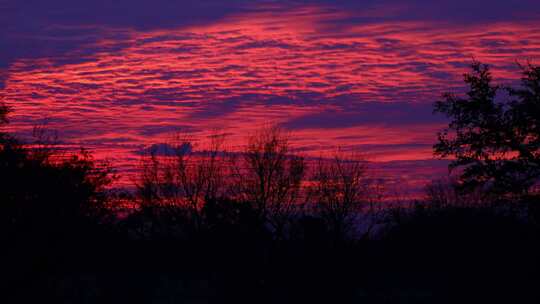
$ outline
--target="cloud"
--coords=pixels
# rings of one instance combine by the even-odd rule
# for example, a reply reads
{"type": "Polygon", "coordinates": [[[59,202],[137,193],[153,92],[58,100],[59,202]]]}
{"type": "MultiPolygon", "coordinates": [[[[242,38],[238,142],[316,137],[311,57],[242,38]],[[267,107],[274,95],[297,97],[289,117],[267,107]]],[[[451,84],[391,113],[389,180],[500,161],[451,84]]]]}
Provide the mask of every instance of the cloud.
{"type": "Polygon", "coordinates": [[[405,128],[410,125],[435,124],[444,122],[444,118],[432,114],[433,110],[432,105],[428,103],[396,102],[351,102],[336,109],[332,109],[299,117],[286,122],[284,126],[291,129],[318,128],[344,128],[367,125],[379,125],[405,128]]]}
{"type": "Polygon", "coordinates": [[[473,56],[492,65],[496,79],[506,83],[518,77],[513,62],[517,59],[540,59],[539,8],[535,1],[458,1],[336,0],[249,1],[245,0],[172,1],[166,0],[27,1],[9,0],[0,2],[0,23],[4,26],[0,36],[0,88],[4,100],[15,107],[12,127],[16,130],[26,130],[43,115],[52,116],[54,124],[70,142],[89,142],[124,160],[132,159],[134,146],[166,141],[165,137],[180,127],[204,135],[212,128],[229,131],[238,146],[241,135],[266,122],[280,123],[301,135],[298,145],[308,150],[335,145],[346,145],[385,154],[385,159],[430,157],[430,143],[443,118],[431,115],[431,104],[445,91],[463,93],[462,75],[473,56]]]}
{"type": "MultiPolygon", "coordinates": [[[[535,20],[540,17],[540,10],[535,0],[510,1],[471,1],[459,0],[431,1],[423,0],[409,1],[385,0],[381,1],[367,0],[360,1],[352,0],[280,0],[276,1],[262,0],[249,1],[245,0],[208,0],[204,1],[184,0],[177,1],[161,0],[150,1],[140,0],[127,0],[109,1],[105,0],[83,1],[64,0],[34,1],[7,0],[2,2],[0,13],[4,32],[0,37],[0,68],[5,68],[14,61],[21,58],[39,58],[60,56],[67,53],[87,50],[85,56],[93,56],[91,45],[104,39],[123,40],[127,30],[148,31],[154,30],[186,28],[198,25],[214,24],[228,17],[261,12],[278,15],[298,9],[317,6],[335,17],[321,19],[319,29],[331,33],[337,33],[340,28],[384,22],[422,21],[476,24],[490,22],[505,22],[535,20]]],[[[278,41],[255,41],[243,44],[244,48],[269,47],[289,48],[291,46],[278,41]]]]}
{"type": "Polygon", "coordinates": [[[152,154],[158,156],[174,156],[178,154],[188,154],[192,152],[193,148],[190,143],[184,143],[178,146],[174,146],[169,144],[163,143],[155,144],[150,146],[134,152],[135,154],[142,155],[147,155],[152,154]]]}
{"type": "MultiPolygon", "coordinates": [[[[106,39],[112,39],[118,42],[124,40],[127,30],[135,30],[144,31],[167,28],[179,28],[218,21],[228,15],[245,11],[247,1],[241,0],[219,1],[215,0],[201,1],[179,1],[157,0],[153,1],[137,0],[125,0],[113,1],[103,0],[85,1],[51,0],[46,2],[37,0],[31,1],[7,0],[0,4],[0,20],[2,20],[3,32],[0,36],[0,69],[6,68],[13,62],[22,58],[33,58],[58,57],[71,52],[80,52],[85,50],[86,56],[94,56],[91,46],[97,42],[106,39]]],[[[116,47],[122,46],[118,43],[116,47]]]]}
{"type": "Polygon", "coordinates": [[[155,137],[161,135],[167,135],[171,136],[176,133],[181,132],[189,133],[193,133],[197,131],[197,129],[190,125],[183,125],[176,123],[175,124],[157,125],[151,125],[145,124],[144,127],[138,130],[139,134],[146,137],[155,137]]]}

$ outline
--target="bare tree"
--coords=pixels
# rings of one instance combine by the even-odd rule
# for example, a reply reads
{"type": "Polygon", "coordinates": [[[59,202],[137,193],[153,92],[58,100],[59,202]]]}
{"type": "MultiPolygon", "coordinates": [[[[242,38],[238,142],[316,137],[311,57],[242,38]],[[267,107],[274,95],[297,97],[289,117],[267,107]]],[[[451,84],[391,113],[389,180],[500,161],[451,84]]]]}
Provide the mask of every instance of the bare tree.
{"type": "Polygon", "coordinates": [[[460,187],[459,178],[456,176],[450,175],[447,177],[434,180],[426,185],[425,190],[426,201],[434,208],[459,207],[467,207],[478,206],[495,200],[496,196],[482,188],[478,187],[467,192],[460,191],[460,187]]]}
{"type": "Polygon", "coordinates": [[[438,208],[452,206],[456,206],[459,199],[459,195],[457,187],[453,184],[457,181],[450,179],[437,179],[429,183],[425,186],[425,190],[426,200],[430,203],[432,207],[438,208]]]}
{"type": "Polygon", "coordinates": [[[252,204],[259,217],[271,225],[277,237],[283,237],[284,231],[288,221],[299,208],[298,204],[301,193],[305,170],[305,162],[303,157],[292,154],[289,136],[280,127],[272,126],[258,130],[249,136],[247,145],[241,155],[240,160],[237,159],[234,166],[235,170],[235,197],[242,201],[252,204]]]}
{"type": "Polygon", "coordinates": [[[160,176],[160,163],[158,159],[157,150],[151,149],[142,159],[140,169],[140,174],[135,184],[137,189],[137,195],[141,202],[141,207],[149,207],[161,204],[160,185],[161,187],[162,180],[160,176]]]}
{"type": "Polygon", "coordinates": [[[310,198],[314,201],[316,212],[324,219],[327,224],[328,228],[336,240],[340,240],[347,237],[354,227],[354,222],[361,209],[366,206],[371,205],[373,199],[369,195],[371,181],[368,179],[366,161],[354,153],[348,156],[341,152],[337,152],[329,159],[321,157],[318,161],[314,170],[313,184],[310,187],[310,198]]]}
{"type": "Polygon", "coordinates": [[[210,138],[208,146],[204,150],[193,152],[194,142],[190,136],[182,135],[177,135],[173,142],[164,146],[165,151],[157,151],[157,149],[151,149],[143,161],[141,177],[137,184],[138,193],[143,205],[159,206],[162,210],[171,209],[176,211],[185,211],[193,222],[196,229],[200,229],[203,221],[201,210],[205,203],[223,196],[225,192],[225,174],[227,165],[223,158],[226,153],[223,151],[224,135],[213,134],[210,138]]]}

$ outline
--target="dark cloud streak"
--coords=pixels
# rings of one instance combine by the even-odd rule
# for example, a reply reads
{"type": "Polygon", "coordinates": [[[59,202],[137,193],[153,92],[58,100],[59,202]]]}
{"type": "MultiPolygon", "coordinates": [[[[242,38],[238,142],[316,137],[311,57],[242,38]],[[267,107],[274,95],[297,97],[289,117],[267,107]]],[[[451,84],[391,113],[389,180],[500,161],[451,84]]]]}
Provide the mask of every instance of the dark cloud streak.
{"type": "Polygon", "coordinates": [[[147,30],[176,28],[217,22],[228,16],[260,11],[280,13],[307,6],[322,6],[328,11],[349,11],[349,17],[326,20],[322,22],[327,31],[334,32],[340,28],[360,24],[394,21],[409,21],[413,20],[464,23],[474,23],[512,21],[517,19],[524,21],[540,18],[540,11],[537,1],[530,0],[516,1],[490,1],[486,0],[474,1],[457,0],[434,1],[422,0],[408,1],[386,0],[382,1],[366,0],[361,1],[347,0],[305,0],[280,1],[258,0],[253,1],[241,0],[207,0],[203,1],[193,0],[172,1],[168,0],[122,0],[112,1],[104,0],[82,1],[66,0],[32,1],[6,0],[1,3],[0,17],[2,30],[0,34],[0,68],[5,68],[16,59],[25,58],[53,57],[84,48],[101,39],[111,36],[110,29],[131,29],[143,31],[147,30]]]}

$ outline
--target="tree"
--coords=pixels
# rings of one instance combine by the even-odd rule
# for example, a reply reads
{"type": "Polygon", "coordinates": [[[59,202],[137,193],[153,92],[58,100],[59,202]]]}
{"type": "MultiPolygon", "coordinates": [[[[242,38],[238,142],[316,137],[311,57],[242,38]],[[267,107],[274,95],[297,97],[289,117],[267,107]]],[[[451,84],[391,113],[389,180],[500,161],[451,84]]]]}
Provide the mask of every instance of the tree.
{"type": "Polygon", "coordinates": [[[158,151],[155,145],[144,158],[140,179],[137,184],[138,195],[144,208],[157,210],[188,219],[194,224],[194,228],[198,230],[202,227],[204,219],[202,209],[207,203],[217,201],[225,196],[225,176],[227,169],[225,158],[226,153],[223,148],[224,142],[223,135],[215,134],[210,136],[209,145],[206,150],[193,152],[193,139],[188,136],[178,135],[174,142],[166,145],[166,151],[158,151]]]}
{"type": "Polygon", "coordinates": [[[0,102],[0,125],[3,124],[7,123],[7,114],[8,114],[10,109],[4,103],[0,102]]]}
{"type": "Polygon", "coordinates": [[[540,71],[538,67],[529,66],[523,69],[523,77],[520,89],[506,88],[513,101],[506,100],[498,93],[505,88],[493,84],[489,67],[474,61],[471,74],[465,74],[464,78],[469,87],[466,98],[458,97],[450,93],[443,94],[444,100],[435,103],[435,112],[442,113],[451,119],[448,127],[438,134],[438,142],[434,146],[434,154],[440,157],[452,159],[450,170],[460,168],[460,189],[468,191],[479,188],[502,195],[514,194],[521,195],[528,193],[540,176],[540,142],[539,138],[540,102],[540,71]]]}
{"type": "MultiPolygon", "coordinates": [[[[8,123],[8,115],[10,111],[10,108],[2,102],[0,102],[0,127],[1,127],[8,123]]],[[[5,143],[6,140],[8,140],[8,135],[0,129],[0,149],[2,149],[2,147],[5,143]]]]}
{"type": "Polygon", "coordinates": [[[450,175],[446,177],[433,180],[425,186],[425,201],[429,203],[429,207],[433,209],[440,209],[458,207],[479,207],[486,203],[490,202],[493,198],[489,196],[489,193],[485,193],[480,189],[476,189],[476,191],[471,191],[464,193],[460,191],[458,181],[455,176],[450,175]]]}
{"type": "Polygon", "coordinates": [[[528,191],[538,180],[540,176],[540,67],[529,64],[528,66],[522,68],[523,73],[520,88],[506,88],[511,98],[509,110],[506,114],[509,123],[507,131],[509,135],[508,143],[516,157],[515,157],[512,168],[518,178],[513,182],[519,186],[525,191],[528,191]]]}
{"type": "Polygon", "coordinates": [[[261,220],[270,223],[277,237],[283,237],[285,227],[289,219],[299,207],[298,200],[301,194],[302,184],[305,173],[305,165],[304,158],[292,153],[288,135],[280,127],[272,126],[258,130],[249,136],[247,145],[241,155],[241,161],[233,166],[236,170],[234,176],[236,180],[234,184],[236,191],[235,195],[240,201],[252,204],[261,220]]]}
{"type": "Polygon", "coordinates": [[[0,150],[0,217],[1,233],[9,239],[20,240],[31,238],[43,241],[58,240],[78,234],[79,239],[83,237],[84,224],[92,222],[101,217],[106,208],[106,188],[112,181],[112,168],[107,164],[97,164],[89,153],[83,150],[78,153],[65,152],[51,147],[46,150],[21,144],[11,137],[9,141],[4,141],[0,150]]]}
{"type": "Polygon", "coordinates": [[[320,158],[316,166],[313,180],[314,182],[310,190],[310,197],[314,200],[317,213],[322,217],[335,240],[343,240],[351,233],[354,226],[354,222],[362,208],[368,204],[370,197],[370,181],[367,174],[367,168],[366,161],[354,154],[348,156],[338,152],[330,159],[320,158]]]}

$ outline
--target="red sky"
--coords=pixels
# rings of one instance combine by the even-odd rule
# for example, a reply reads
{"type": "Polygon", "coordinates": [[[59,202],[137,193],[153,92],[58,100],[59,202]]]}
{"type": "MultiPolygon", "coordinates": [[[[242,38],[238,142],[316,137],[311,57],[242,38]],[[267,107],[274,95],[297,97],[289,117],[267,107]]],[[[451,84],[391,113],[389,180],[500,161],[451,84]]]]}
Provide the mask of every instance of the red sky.
{"type": "Polygon", "coordinates": [[[444,91],[463,93],[462,76],[473,58],[492,65],[496,80],[504,84],[514,83],[519,76],[516,62],[540,62],[540,10],[533,0],[511,5],[485,0],[471,5],[465,1],[442,1],[438,6],[426,1],[399,2],[395,1],[231,1],[229,5],[210,0],[206,5],[182,0],[175,4],[160,0],[151,5],[138,1],[109,4],[99,1],[91,5],[60,0],[33,6],[7,1],[1,3],[8,25],[0,35],[0,45],[6,45],[0,52],[0,97],[15,109],[11,128],[22,136],[29,136],[32,126],[45,122],[49,129],[57,130],[62,141],[69,145],[90,147],[99,158],[110,158],[123,172],[132,171],[144,146],[167,141],[175,131],[189,132],[202,139],[215,130],[227,133],[233,149],[240,145],[247,132],[269,123],[277,123],[293,131],[295,146],[305,154],[314,155],[340,147],[359,150],[386,172],[394,172],[396,177],[414,184],[444,173],[444,164],[432,160],[431,147],[445,119],[431,115],[431,105],[444,91]]]}

